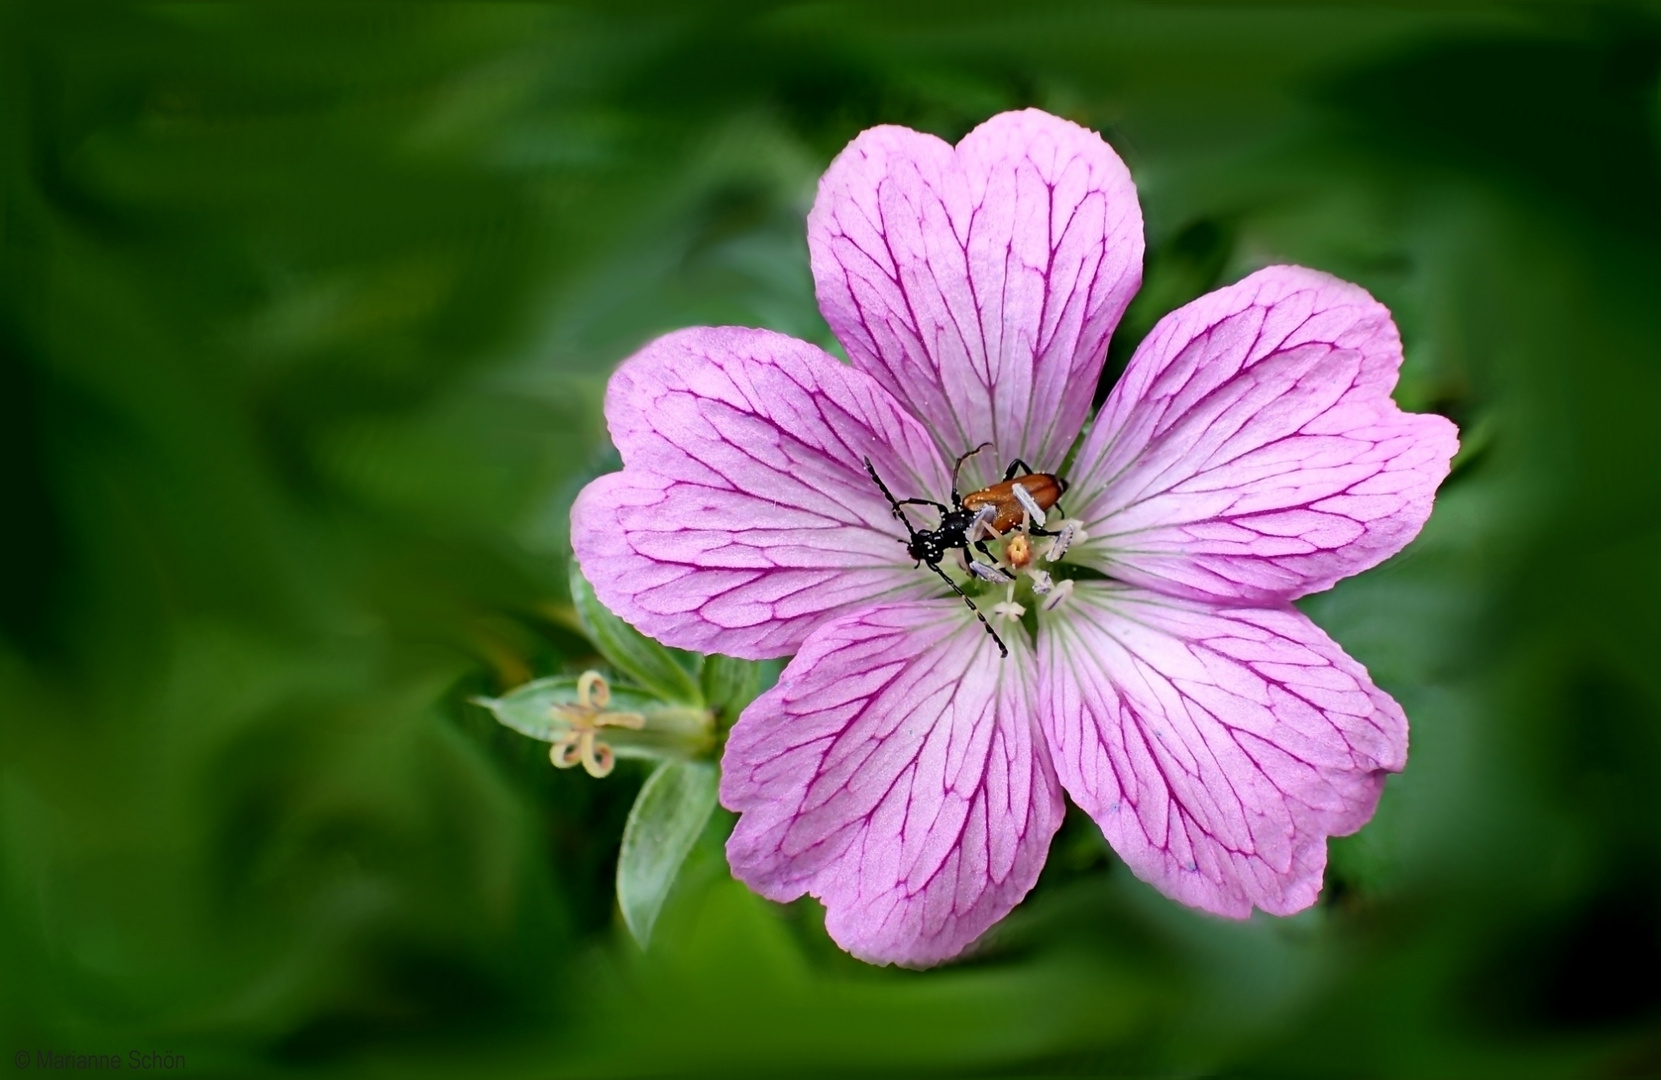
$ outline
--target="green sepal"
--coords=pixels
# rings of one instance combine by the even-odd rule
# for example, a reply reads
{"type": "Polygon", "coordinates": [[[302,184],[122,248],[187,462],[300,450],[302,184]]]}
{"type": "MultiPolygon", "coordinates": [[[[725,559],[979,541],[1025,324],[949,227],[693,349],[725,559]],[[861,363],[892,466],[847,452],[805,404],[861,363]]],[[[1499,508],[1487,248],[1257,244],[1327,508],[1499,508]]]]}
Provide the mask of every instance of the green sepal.
{"type": "Polygon", "coordinates": [[[643,950],[649,945],[654,925],[682,865],[716,805],[719,774],[713,763],[666,761],[648,777],[632,807],[623,833],[616,880],[617,899],[626,925],[643,950]]]}
{"type": "Polygon", "coordinates": [[[701,678],[703,697],[714,716],[716,724],[724,730],[731,727],[740,712],[776,680],[779,665],[774,661],[748,661],[717,654],[706,656],[701,678]]]}
{"type": "Polygon", "coordinates": [[[620,673],[643,689],[667,701],[703,705],[697,677],[702,665],[702,657],[697,654],[669,648],[641,634],[600,603],[591,586],[583,576],[576,561],[572,558],[569,572],[570,591],[575,611],[599,653],[620,673]]]}
{"type": "MultiPolygon", "coordinates": [[[[694,706],[668,704],[640,690],[612,685],[607,711],[639,713],[647,722],[642,730],[605,726],[601,735],[619,758],[673,758],[693,760],[710,757],[716,744],[709,710],[694,706]]],[[[525,735],[546,742],[556,742],[570,729],[554,715],[553,706],[579,703],[578,678],[561,676],[533,680],[499,698],[475,697],[474,702],[490,710],[502,724],[525,735]]]]}

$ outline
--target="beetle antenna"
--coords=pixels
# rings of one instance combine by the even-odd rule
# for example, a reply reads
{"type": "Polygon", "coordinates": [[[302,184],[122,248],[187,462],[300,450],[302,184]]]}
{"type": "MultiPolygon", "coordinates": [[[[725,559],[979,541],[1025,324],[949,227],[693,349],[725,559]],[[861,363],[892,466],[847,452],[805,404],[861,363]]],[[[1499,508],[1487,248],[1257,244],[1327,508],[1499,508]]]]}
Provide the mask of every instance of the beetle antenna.
{"type": "Polygon", "coordinates": [[[899,502],[878,474],[869,458],[862,458],[865,469],[890,503],[894,517],[905,527],[914,539],[918,531],[904,515],[899,502]]]}
{"type": "Polygon", "coordinates": [[[965,461],[992,445],[991,441],[985,441],[976,447],[959,456],[955,463],[952,478],[952,495],[954,505],[960,505],[961,501],[958,495],[958,476],[965,461]]]}
{"type": "Polygon", "coordinates": [[[1002,658],[1007,658],[1009,654],[1006,645],[991,624],[980,610],[971,597],[936,564],[930,563],[930,568],[958,594],[981,622],[996,643],[1002,658]]]}

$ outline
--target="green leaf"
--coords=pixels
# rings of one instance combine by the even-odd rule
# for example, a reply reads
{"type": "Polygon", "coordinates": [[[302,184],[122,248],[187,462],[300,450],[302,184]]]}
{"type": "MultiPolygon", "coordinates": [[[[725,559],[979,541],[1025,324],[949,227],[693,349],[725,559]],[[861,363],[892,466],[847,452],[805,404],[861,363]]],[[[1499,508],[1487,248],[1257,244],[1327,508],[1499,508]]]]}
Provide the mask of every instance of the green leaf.
{"type": "Polygon", "coordinates": [[[570,565],[570,591],[576,612],[599,652],[621,674],[625,675],[639,686],[664,700],[699,705],[703,702],[696,677],[703,661],[698,654],[668,648],[641,634],[601,604],[573,558],[570,565]]]}
{"type": "Polygon", "coordinates": [[[632,808],[624,830],[617,873],[617,898],[628,928],[643,949],[648,946],[654,925],[680,868],[717,803],[718,770],[711,764],[669,760],[654,771],[644,784],[632,808]]]}

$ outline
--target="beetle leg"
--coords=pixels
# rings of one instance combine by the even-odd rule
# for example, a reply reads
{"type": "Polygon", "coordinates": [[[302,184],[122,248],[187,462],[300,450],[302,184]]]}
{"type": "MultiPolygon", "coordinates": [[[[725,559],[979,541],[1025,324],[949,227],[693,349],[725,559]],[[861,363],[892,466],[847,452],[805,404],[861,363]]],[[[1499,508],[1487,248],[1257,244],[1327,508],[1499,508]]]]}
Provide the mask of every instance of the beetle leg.
{"type": "Polygon", "coordinates": [[[981,622],[996,644],[1002,657],[1007,658],[1009,654],[1006,646],[993,627],[968,594],[963,591],[937,564],[929,564],[931,569],[955,592],[963,599],[966,604],[981,622]]]}
{"type": "Polygon", "coordinates": [[[1018,458],[1013,460],[1006,470],[1003,479],[1008,482],[1016,477],[1018,468],[1026,474],[1033,474],[1034,470],[1021,459],[1018,458]]]}

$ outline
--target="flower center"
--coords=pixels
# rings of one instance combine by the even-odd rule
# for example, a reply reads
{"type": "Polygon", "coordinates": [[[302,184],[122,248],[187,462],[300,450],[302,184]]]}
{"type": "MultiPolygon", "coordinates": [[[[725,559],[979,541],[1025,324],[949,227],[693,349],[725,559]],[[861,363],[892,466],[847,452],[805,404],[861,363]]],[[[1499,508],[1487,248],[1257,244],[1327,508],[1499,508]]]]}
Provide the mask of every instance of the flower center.
{"type": "Polygon", "coordinates": [[[1048,511],[1039,505],[1018,482],[1012,489],[1023,510],[1020,522],[1010,531],[1000,533],[986,516],[978,517],[968,533],[970,542],[989,541],[1000,545],[991,564],[972,558],[969,567],[971,574],[992,585],[1005,587],[1004,598],[990,608],[993,617],[1018,622],[1026,615],[1027,607],[1022,600],[1033,602],[1040,611],[1050,611],[1066,602],[1075,587],[1070,577],[1057,582],[1044,564],[1059,564],[1070,547],[1086,538],[1082,523],[1072,519],[1060,520],[1053,529],[1047,526],[1048,511]]]}

